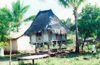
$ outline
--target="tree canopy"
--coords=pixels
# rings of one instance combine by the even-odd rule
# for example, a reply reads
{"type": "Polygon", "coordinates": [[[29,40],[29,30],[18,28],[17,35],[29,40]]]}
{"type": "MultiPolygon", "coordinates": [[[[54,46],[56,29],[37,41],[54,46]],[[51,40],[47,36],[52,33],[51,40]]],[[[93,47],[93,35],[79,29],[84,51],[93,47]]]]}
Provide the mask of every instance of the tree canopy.
{"type": "Polygon", "coordinates": [[[9,17],[13,17],[12,16],[10,13],[10,12],[8,8],[1,8],[0,11],[0,47],[5,47],[5,45],[7,45],[6,41],[7,41],[9,33],[9,29],[10,29],[9,25],[10,21],[11,21],[13,20],[9,17]]]}
{"type": "Polygon", "coordinates": [[[0,9],[0,41],[6,42],[5,41],[8,39],[6,38],[9,32],[9,28],[10,30],[9,25],[10,21],[13,21],[11,20],[13,19],[9,18],[13,16],[11,15],[9,10],[7,8],[4,8],[0,9]]]}
{"type": "Polygon", "coordinates": [[[73,25],[71,21],[71,18],[67,18],[67,20],[62,20],[64,19],[61,20],[64,25],[66,25],[66,27],[68,27],[71,31],[71,28],[73,25]]]}
{"type": "Polygon", "coordinates": [[[18,33],[19,29],[18,28],[24,20],[24,15],[27,11],[29,7],[30,6],[23,6],[20,2],[20,0],[18,0],[18,1],[12,4],[12,10],[13,20],[14,24],[13,22],[14,26],[12,27],[15,27],[18,33]]]}
{"type": "Polygon", "coordinates": [[[23,6],[20,2],[20,0],[18,0],[18,1],[12,4],[12,10],[8,9],[7,7],[3,8],[0,8],[0,44],[2,47],[4,42],[5,44],[9,37],[9,32],[11,31],[15,32],[13,31],[19,31],[18,27],[20,26],[22,22],[26,21],[33,20],[35,16],[31,16],[27,18],[24,18],[24,15],[27,11],[29,7],[30,6],[23,6]],[[11,26],[11,27],[10,28],[10,26],[11,26]]]}
{"type": "Polygon", "coordinates": [[[81,14],[80,12],[78,21],[79,33],[82,38],[84,38],[93,37],[97,35],[97,34],[100,29],[99,25],[100,27],[100,18],[99,20],[100,12],[100,8],[95,5],[96,6],[93,6],[89,4],[84,7],[86,8],[83,8],[81,14]]]}
{"type": "Polygon", "coordinates": [[[72,10],[77,10],[81,4],[82,3],[86,0],[59,0],[60,3],[65,7],[72,7],[74,9],[72,10]]]}

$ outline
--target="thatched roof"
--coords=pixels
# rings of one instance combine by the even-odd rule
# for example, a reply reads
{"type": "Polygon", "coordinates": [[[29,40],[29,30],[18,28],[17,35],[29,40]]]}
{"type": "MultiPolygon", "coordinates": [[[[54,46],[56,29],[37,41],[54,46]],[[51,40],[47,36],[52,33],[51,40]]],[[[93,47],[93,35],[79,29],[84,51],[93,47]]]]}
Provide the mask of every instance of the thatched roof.
{"type": "Polygon", "coordinates": [[[26,29],[28,30],[23,34],[28,35],[30,35],[34,33],[40,32],[51,31],[52,33],[59,34],[66,34],[68,29],[68,28],[65,27],[65,25],[63,25],[61,21],[59,19],[52,11],[53,10],[47,10],[43,11],[40,11],[37,15],[33,22],[29,28],[30,29],[26,29]]]}

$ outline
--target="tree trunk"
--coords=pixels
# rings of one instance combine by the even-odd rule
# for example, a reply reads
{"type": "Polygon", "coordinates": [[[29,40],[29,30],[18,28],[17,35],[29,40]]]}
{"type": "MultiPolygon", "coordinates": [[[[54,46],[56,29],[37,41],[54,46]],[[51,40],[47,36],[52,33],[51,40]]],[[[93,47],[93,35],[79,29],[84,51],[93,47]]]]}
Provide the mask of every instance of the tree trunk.
{"type": "Polygon", "coordinates": [[[35,49],[35,54],[39,53],[37,51],[37,44],[36,42],[35,49]]]}
{"type": "Polygon", "coordinates": [[[79,53],[79,48],[78,35],[78,31],[77,18],[77,10],[74,9],[74,11],[75,23],[76,35],[76,48],[75,52],[78,53],[79,53]]]}

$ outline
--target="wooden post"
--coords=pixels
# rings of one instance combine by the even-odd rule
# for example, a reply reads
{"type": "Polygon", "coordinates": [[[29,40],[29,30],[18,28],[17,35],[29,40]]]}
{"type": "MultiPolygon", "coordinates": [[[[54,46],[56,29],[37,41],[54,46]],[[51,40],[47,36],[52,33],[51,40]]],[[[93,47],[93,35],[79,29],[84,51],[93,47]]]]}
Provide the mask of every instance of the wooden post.
{"type": "MultiPolygon", "coordinates": [[[[10,37],[10,45],[9,45],[9,48],[10,48],[10,60],[9,60],[9,65],[11,65],[11,61],[12,61],[12,41],[10,37]]],[[[11,37],[11,36],[10,36],[11,37]]]]}
{"type": "MultiPolygon", "coordinates": [[[[56,40],[56,45],[58,45],[58,42],[56,40]]],[[[57,51],[58,53],[58,48],[57,51]]]]}
{"type": "Polygon", "coordinates": [[[35,52],[37,55],[37,44],[36,42],[35,48],[35,52]]]}
{"type": "Polygon", "coordinates": [[[58,41],[59,47],[60,52],[61,50],[61,43],[62,42],[58,41]]]}
{"type": "Polygon", "coordinates": [[[33,65],[34,65],[34,59],[32,59],[32,61],[33,65]]]}
{"type": "Polygon", "coordinates": [[[61,42],[59,42],[59,48],[61,52],[61,42]]]}
{"type": "Polygon", "coordinates": [[[50,42],[48,42],[48,53],[50,56],[50,42]]]}

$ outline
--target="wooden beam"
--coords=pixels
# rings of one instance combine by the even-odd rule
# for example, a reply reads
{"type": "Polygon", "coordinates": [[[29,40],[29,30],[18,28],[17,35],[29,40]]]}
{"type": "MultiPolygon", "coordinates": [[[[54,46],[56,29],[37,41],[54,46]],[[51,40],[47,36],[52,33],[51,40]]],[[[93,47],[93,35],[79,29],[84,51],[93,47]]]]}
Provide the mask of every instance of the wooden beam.
{"type": "Polygon", "coordinates": [[[58,41],[59,49],[61,52],[61,41],[58,41]]]}
{"type": "Polygon", "coordinates": [[[34,65],[34,59],[32,59],[32,64],[34,65]]]}
{"type": "Polygon", "coordinates": [[[50,42],[48,42],[48,53],[50,56],[50,42]]]}
{"type": "Polygon", "coordinates": [[[35,52],[37,55],[37,44],[36,42],[35,48],[35,52]]]}

